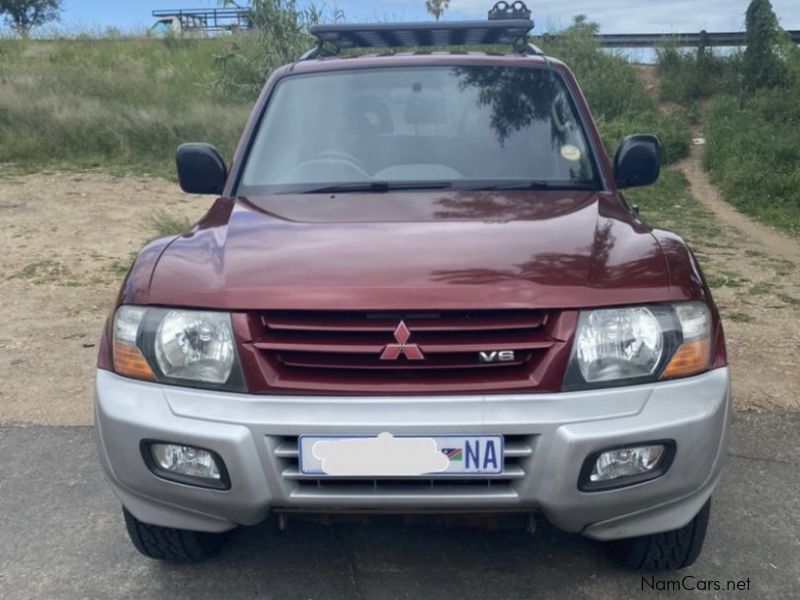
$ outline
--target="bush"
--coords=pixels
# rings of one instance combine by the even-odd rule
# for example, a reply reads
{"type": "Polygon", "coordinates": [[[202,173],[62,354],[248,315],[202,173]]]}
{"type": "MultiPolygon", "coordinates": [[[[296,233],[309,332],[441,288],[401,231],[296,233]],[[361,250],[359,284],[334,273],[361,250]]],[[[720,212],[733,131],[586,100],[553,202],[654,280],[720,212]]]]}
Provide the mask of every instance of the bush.
{"type": "Polygon", "coordinates": [[[738,94],[741,88],[741,55],[736,54],[725,57],[716,56],[708,49],[693,52],[681,52],[677,48],[669,46],[657,50],[657,66],[660,79],[660,96],[661,100],[686,103],[721,93],[738,94]]]}
{"type": "MultiPolygon", "coordinates": [[[[226,92],[241,93],[254,100],[262,88],[266,79],[274,69],[294,61],[315,44],[315,39],[307,31],[309,26],[321,21],[324,12],[313,3],[301,8],[296,0],[252,0],[250,8],[255,27],[253,31],[230,39],[218,59],[221,65],[221,75],[216,83],[226,92]]],[[[335,20],[342,18],[342,11],[334,10],[331,17],[335,20]]]]}
{"type": "Polygon", "coordinates": [[[746,37],[747,47],[744,54],[743,73],[746,86],[752,90],[780,85],[786,81],[787,72],[782,50],[784,43],[784,33],[779,26],[778,20],[773,10],[769,0],[752,0],[748,7],[746,14],[746,37]]]}
{"type": "Polygon", "coordinates": [[[707,146],[705,162],[715,184],[720,187],[727,201],[742,211],[767,223],[800,235],[800,171],[797,167],[800,162],[800,110],[792,104],[790,90],[765,90],[758,93],[753,100],[743,107],[736,98],[728,96],[716,98],[709,113],[707,146]]]}

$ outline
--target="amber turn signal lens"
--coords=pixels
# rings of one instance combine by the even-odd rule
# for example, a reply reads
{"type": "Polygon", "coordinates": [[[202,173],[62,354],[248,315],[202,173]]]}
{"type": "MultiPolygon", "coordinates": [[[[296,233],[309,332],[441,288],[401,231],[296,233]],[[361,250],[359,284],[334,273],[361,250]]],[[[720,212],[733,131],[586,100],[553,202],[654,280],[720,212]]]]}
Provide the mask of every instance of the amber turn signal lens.
{"type": "Polygon", "coordinates": [[[708,367],[710,352],[710,339],[703,339],[685,342],[681,345],[675,353],[662,374],[661,378],[666,379],[690,375],[705,371],[708,367]]]}
{"type": "Polygon", "coordinates": [[[114,369],[118,374],[138,379],[155,380],[155,375],[147,362],[137,347],[115,341],[113,348],[114,369]]]}

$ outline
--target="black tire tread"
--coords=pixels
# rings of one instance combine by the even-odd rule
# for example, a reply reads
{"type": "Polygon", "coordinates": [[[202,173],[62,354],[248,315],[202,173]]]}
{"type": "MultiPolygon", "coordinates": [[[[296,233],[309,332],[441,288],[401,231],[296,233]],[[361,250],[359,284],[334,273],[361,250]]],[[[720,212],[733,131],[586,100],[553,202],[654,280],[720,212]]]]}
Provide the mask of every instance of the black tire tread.
{"type": "Polygon", "coordinates": [[[141,522],[123,507],[123,512],[128,533],[132,543],[141,554],[153,559],[175,562],[198,562],[217,554],[227,535],[177,529],[151,525],[141,522]]]}
{"type": "Polygon", "coordinates": [[[686,568],[694,563],[702,550],[710,515],[710,499],[695,517],[684,527],[676,530],[612,542],[612,551],[616,559],[626,568],[636,570],[670,571],[686,568]]]}

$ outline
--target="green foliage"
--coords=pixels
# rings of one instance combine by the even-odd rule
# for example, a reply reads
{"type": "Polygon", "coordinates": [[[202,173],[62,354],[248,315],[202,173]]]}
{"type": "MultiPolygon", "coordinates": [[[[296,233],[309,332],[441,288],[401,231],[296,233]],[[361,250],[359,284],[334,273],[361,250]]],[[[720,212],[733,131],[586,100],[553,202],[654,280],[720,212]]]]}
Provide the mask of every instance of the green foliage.
{"type": "Polygon", "coordinates": [[[179,143],[192,140],[213,142],[230,158],[251,106],[250,100],[219,93],[213,83],[219,71],[214,57],[223,42],[219,39],[156,39],[136,38],[86,39],[39,41],[0,40],[0,163],[13,163],[21,170],[36,170],[47,166],[61,168],[101,168],[119,171],[142,171],[174,177],[174,151],[179,143]]]}
{"type": "Polygon", "coordinates": [[[542,40],[543,49],[548,53],[566,62],[574,72],[590,105],[607,149],[612,156],[622,137],[636,133],[652,133],[658,136],[664,149],[664,164],[672,163],[687,155],[689,148],[689,134],[686,114],[667,115],[659,110],[654,99],[643,88],[632,65],[622,56],[602,51],[594,35],[599,29],[598,25],[587,21],[585,15],[576,16],[572,25],[560,33],[559,37],[542,40]]]}
{"type": "Polygon", "coordinates": [[[449,6],[449,0],[426,0],[425,5],[427,12],[434,16],[435,20],[439,21],[444,12],[449,6]]]}
{"type": "MultiPolygon", "coordinates": [[[[323,12],[312,3],[301,8],[296,0],[252,0],[250,8],[255,28],[252,32],[229,38],[217,58],[222,69],[216,84],[226,93],[242,93],[251,99],[255,99],[263,86],[266,79],[275,68],[296,61],[299,56],[314,45],[314,38],[308,34],[308,27],[322,20],[323,12]]],[[[335,21],[342,18],[341,11],[334,11],[331,16],[335,21]]],[[[227,0],[226,4],[233,3],[227,0]]]]}
{"type": "Polygon", "coordinates": [[[765,87],[774,87],[786,81],[787,70],[783,58],[781,50],[784,44],[784,34],[779,26],[777,17],[769,0],[752,0],[746,12],[746,37],[747,47],[744,54],[743,72],[745,84],[749,89],[753,90],[765,87]]]}
{"type": "Polygon", "coordinates": [[[23,38],[27,38],[31,28],[40,26],[58,19],[61,7],[61,0],[0,0],[0,15],[5,15],[6,22],[23,38]]]}
{"type": "Polygon", "coordinates": [[[743,107],[736,98],[724,96],[714,100],[709,115],[705,161],[714,181],[721,189],[727,201],[743,212],[770,224],[796,234],[800,233],[800,111],[796,103],[798,90],[761,90],[743,107]]]}
{"type": "Polygon", "coordinates": [[[626,200],[630,203],[639,206],[641,217],[649,226],[678,230],[692,246],[714,244],[720,239],[721,234],[713,215],[708,211],[691,195],[685,175],[680,172],[669,170],[662,172],[657,183],[646,188],[636,188],[625,191],[626,200]]]}
{"type": "Polygon", "coordinates": [[[173,236],[178,235],[190,229],[192,226],[193,221],[185,217],[177,217],[164,210],[157,210],[145,220],[146,226],[156,234],[156,237],[173,236]]]}
{"type": "Polygon", "coordinates": [[[715,55],[710,49],[702,49],[695,52],[683,52],[672,46],[658,49],[658,70],[660,81],[660,96],[662,100],[685,103],[711,96],[718,93],[738,94],[741,88],[741,71],[742,57],[738,54],[723,57],[715,55]]]}

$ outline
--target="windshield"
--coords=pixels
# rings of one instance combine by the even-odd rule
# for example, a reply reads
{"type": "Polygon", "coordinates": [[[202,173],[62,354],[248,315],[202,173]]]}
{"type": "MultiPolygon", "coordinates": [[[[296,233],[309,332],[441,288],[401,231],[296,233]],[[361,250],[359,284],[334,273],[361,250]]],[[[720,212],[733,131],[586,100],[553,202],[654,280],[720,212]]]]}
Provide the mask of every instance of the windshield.
{"type": "Polygon", "coordinates": [[[277,85],[255,138],[240,181],[238,194],[339,192],[343,191],[384,191],[392,189],[600,189],[596,169],[581,124],[561,76],[551,70],[492,66],[435,67],[347,70],[286,77],[277,85]]]}

